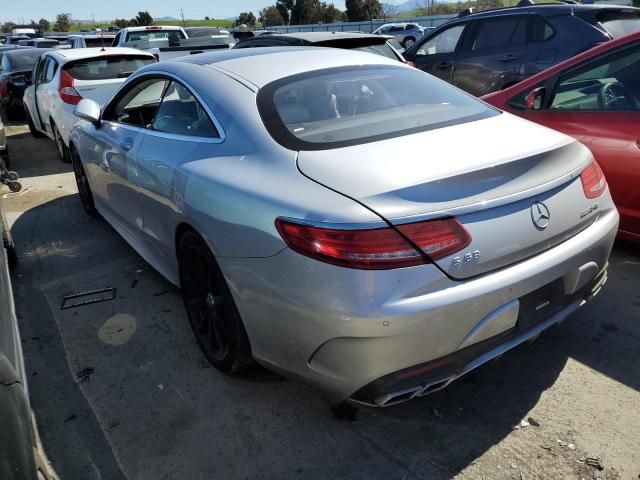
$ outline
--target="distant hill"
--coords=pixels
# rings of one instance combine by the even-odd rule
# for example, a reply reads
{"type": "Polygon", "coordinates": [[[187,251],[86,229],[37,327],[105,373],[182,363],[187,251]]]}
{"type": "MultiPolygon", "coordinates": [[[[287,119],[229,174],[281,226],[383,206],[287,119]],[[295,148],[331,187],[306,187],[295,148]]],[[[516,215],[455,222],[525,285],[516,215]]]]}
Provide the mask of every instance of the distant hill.
{"type": "Polygon", "coordinates": [[[155,18],[154,19],[155,22],[170,21],[179,21],[180,19],[174,17],[168,16],[165,17],[155,18]]]}
{"type": "Polygon", "coordinates": [[[393,6],[397,7],[396,8],[398,12],[404,12],[413,11],[419,8],[420,8],[420,6],[416,0],[408,0],[404,2],[393,6]]]}

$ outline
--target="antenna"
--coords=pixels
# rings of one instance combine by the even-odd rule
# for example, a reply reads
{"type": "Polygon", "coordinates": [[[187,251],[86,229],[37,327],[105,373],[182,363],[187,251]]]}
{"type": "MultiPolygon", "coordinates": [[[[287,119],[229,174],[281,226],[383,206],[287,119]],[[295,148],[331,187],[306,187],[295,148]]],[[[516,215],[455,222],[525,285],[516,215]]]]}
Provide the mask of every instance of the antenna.
{"type": "Polygon", "coordinates": [[[101,51],[104,52],[106,51],[104,43],[104,32],[101,32],[101,41],[102,47],[101,51]]]}

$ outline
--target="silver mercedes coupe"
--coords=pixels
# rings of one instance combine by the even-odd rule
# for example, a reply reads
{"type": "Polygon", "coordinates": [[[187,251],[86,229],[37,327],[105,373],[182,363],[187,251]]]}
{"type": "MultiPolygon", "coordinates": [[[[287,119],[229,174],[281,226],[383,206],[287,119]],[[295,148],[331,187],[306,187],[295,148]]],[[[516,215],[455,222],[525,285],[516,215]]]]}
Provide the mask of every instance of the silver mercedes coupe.
{"type": "Polygon", "coordinates": [[[596,294],[607,279],[607,262],[619,222],[604,176],[588,149],[569,137],[502,112],[421,71],[380,56],[346,50],[294,47],[218,51],[150,65],[131,76],[102,110],[91,100],[80,101],[75,112],[83,120],[72,132],[70,145],[80,200],[88,214],[100,214],[160,273],[181,289],[190,323],[206,358],[222,372],[235,373],[256,362],[283,375],[309,382],[327,393],[331,401],[385,406],[430,393],[562,320],[596,294]]]}

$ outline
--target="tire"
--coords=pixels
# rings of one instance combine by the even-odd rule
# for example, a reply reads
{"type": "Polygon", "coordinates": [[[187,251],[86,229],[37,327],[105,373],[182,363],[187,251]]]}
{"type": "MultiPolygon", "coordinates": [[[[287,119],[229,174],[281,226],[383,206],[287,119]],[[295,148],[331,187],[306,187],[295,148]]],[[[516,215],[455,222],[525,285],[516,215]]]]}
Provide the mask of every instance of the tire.
{"type": "Polygon", "coordinates": [[[91,189],[83,166],[79,155],[76,149],[72,146],[70,150],[70,155],[77,187],[78,188],[79,196],[82,206],[86,213],[93,217],[98,217],[99,215],[95,207],[94,201],[91,189]]]}
{"type": "Polygon", "coordinates": [[[202,238],[193,231],[186,231],[179,240],[178,251],[179,271],[182,294],[189,321],[202,352],[211,364],[223,373],[234,374],[251,367],[254,363],[251,352],[250,342],[225,279],[212,253],[202,238]]]}
{"type": "Polygon", "coordinates": [[[402,47],[406,49],[410,47],[415,43],[416,39],[413,37],[405,37],[401,43],[402,47]]]}
{"type": "Polygon", "coordinates": [[[62,162],[67,163],[71,163],[71,156],[69,150],[69,148],[65,145],[63,140],[57,127],[53,121],[51,123],[53,135],[54,137],[54,141],[56,145],[56,149],[59,157],[62,162]]]}
{"type": "Polygon", "coordinates": [[[9,171],[11,170],[11,164],[10,157],[8,151],[4,151],[6,152],[2,154],[0,154],[0,158],[1,160],[4,164],[6,169],[9,171]]]}
{"type": "Polygon", "coordinates": [[[30,132],[34,138],[40,138],[44,137],[44,134],[37,130],[34,123],[31,115],[28,109],[25,106],[25,114],[30,132]]]}

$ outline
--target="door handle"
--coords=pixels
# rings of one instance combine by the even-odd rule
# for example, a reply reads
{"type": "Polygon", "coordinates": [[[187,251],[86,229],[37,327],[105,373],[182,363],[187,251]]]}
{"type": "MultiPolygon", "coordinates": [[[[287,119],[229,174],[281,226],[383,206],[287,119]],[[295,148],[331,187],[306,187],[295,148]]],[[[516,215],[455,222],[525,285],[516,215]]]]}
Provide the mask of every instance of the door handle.
{"type": "Polygon", "coordinates": [[[448,69],[452,67],[452,66],[451,62],[442,62],[436,65],[436,68],[441,69],[448,69]]]}
{"type": "Polygon", "coordinates": [[[130,151],[133,146],[133,142],[132,139],[126,139],[122,141],[119,146],[125,152],[126,152],[130,151]]]}
{"type": "Polygon", "coordinates": [[[507,54],[500,58],[499,57],[499,61],[504,62],[509,62],[517,60],[519,57],[516,56],[511,54],[507,54]]]}

